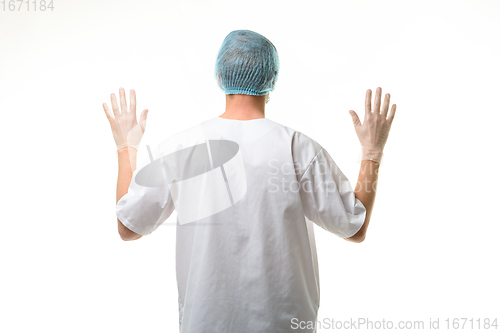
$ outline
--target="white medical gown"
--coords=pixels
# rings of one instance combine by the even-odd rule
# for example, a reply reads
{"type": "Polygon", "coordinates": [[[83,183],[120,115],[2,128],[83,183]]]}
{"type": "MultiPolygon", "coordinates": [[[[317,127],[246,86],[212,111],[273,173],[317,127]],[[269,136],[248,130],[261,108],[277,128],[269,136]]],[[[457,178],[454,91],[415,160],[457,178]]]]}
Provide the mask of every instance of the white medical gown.
{"type": "Polygon", "coordinates": [[[154,179],[140,167],[134,172],[128,192],[117,202],[116,215],[127,228],[141,235],[148,235],[154,231],[176,210],[177,214],[176,239],[176,269],[178,288],[180,333],[230,332],[234,333],[291,332],[316,332],[311,329],[293,329],[292,322],[316,321],[320,300],[319,277],[313,223],[343,239],[354,235],[363,225],[366,213],[365,206],[356,198],[349,182],[325,149],[306,135],[266,118],[243,121],[215,117],[171,137],[155,148],[153,159],[157,162],[155,169],[160,176],[154,179]],[[170,156],[161,161],[161,156],[170,156]]]}

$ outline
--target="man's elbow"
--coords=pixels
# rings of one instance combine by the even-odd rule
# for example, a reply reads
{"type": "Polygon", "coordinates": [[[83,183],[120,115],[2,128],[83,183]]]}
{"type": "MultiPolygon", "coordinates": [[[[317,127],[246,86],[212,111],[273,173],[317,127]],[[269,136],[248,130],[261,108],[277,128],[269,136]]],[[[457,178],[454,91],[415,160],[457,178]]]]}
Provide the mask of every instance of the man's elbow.
{"type": "Polygon", "coordinates": [[[120,238],[124,241],[133,241],[138,239],[142,237],[143,236],[138,234],[132,235],[124,235],[120,234],[120,238]]]}
{"type": "Polygon", "coordinates": [[[361,243],[365,240],[366,236],[365,232],[364,232],[360,230],[354,235],[350,237],[346,238],[344,238],[345,240],[356,243],[361,243]]]}
{"type": "Polygon", "coordinates": [[[120,238],[124,241],[131,241],[139,239],[143,236],[134,232],[123,225],[119,219],[117,219],[118,221],[118,231],[120,238]]]}

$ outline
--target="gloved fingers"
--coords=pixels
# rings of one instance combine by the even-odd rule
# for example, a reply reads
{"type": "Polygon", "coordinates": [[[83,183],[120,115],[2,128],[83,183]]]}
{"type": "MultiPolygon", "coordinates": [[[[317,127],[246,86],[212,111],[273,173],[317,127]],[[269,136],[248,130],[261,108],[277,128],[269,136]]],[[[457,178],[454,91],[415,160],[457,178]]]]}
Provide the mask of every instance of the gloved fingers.
{"type": "Polygon", "coordinates": [[[115,126],[114,121],[114,119],[109,108],[106,103],[103,103],[103,108],[107,118],[110,123],[110,124],[112,128],[115,126]]]}
{"type": "Polygon", "coordinates": [[[387,119],[390,125],[391,123],[392,125],[392,122],[394,118],[396,111],[396,104],[393,104],[391,110],[387,119]]]}
{"type": "Polygon", "coordinates": [[[370,115],[372,110],[371,109],[371,96],[372,92],[369,88],[366,92],[365,101],[365,118],[370,115]]]}
{"type": "Polygon", "coordinates": [[[122,87],[119,89],[120,99],[121,113],[123,114],[128,112],[127,104],[126,99],[125,91],[123,87],[122,87]]]}
{"type": "Polygon", "coordinates": [[[147,119],[148,111],[146,108],[142,113],[140,119],[140,124],[142,132],[143,134],[145,131],[146,123],[147,119]]]}
{"type": "Polygon", "coordinates": [[[379,86],[376,90],[374,104],[373,111],[372,109],[373,114],[378,115],[380,114],[381,96],[382,89],[379,86]]]}
{"type": "Polygon", "coordinates": [[[381,112],[381,116],[385,119],[387,118],[388,108],[389,110],[390,99],[390,95],[388,92],[385,96],[384,101],[381,112]]]}
{"type": "Polygon", "coordinates": [[[352,118],[354,126],[356,127],[361,126],[361,123],[359,118],[357,114],[354,110],[350,110],[349,112],[352,118]]]}
{"type": "Polygon", "coordinates": [[[132,89],[131,89],[129,94],[130,98],[130,110],[135,116],[136,112],[136,95],[134,90],[132,89]]]}
{"type": "Polygon", "coordinates": [[[111,96],[111,102],[114,115],[116,117],[120,115],[120,110],[119,110],[117,101],[116,97],[114,93],[112,93],[111,96]]]}

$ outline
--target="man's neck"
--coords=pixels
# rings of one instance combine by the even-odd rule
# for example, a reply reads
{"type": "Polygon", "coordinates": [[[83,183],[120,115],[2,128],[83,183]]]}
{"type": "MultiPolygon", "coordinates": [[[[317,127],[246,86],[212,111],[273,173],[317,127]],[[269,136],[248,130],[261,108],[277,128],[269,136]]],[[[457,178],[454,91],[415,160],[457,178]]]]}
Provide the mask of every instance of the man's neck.
{"type": "Polygon", "coordinates": [[[267,96],[234,95],[226,95],[226,108],[224,113],[220,117],[229,119],[246,120],[256,119],[261,118],[265,118],[265,103],[267,96]]]}
{"type": "Polygon", "coordinates": [[[254,119],[265,118],[265,114],[260,112],[254,111],[236,110],[230,111],[228,113],[227,109],[222,115],[219,116],[222,118],[240,120],[250,120],[254,119]]]}

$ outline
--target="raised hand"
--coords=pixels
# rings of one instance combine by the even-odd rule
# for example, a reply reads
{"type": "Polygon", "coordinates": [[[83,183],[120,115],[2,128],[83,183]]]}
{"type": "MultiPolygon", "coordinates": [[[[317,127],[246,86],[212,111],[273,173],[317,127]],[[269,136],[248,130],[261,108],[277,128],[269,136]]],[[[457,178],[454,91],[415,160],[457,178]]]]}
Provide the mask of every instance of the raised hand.
{"type": "Polygon", "coordinates": [[[376,91],[373,110],[371,106],[371,91],[369,88],[366,93],[365,104],[365,116],[362,125],[359,118],[355,111],[351,110],[349,112],[352,118],[354,124],[355,130],[362,147],[362,160],[372,160],[377,162],[381,161],[383,150],[387,141],[389,133],[394,117],[396,110],[396,106],[394,103],[389,114],[390,94],[386,94],[382,108],[380,108],[381,104],[381,98],[382,90],[379,86],[376,91]]]}
{"type": "Polygon", "coordinates": [[[121,148],[130,146],[138,149],[140,143],[145,130],[148,111],[146,108],[142,113],[138,124],[136,117],[136,97],[135,92],[132,88],[129,95],[130,99],[130,108],[127,107],[125,92],[124,88],[119,88],[121,112],[119,108],[116,97],[114,93],[111,94],[111,101],[113,112],[113,116],[111,113],[106,103],[103,103],[103,107],[106,115],[110,123],[114,139],[117,146],[117,150],[121,148]]]}

